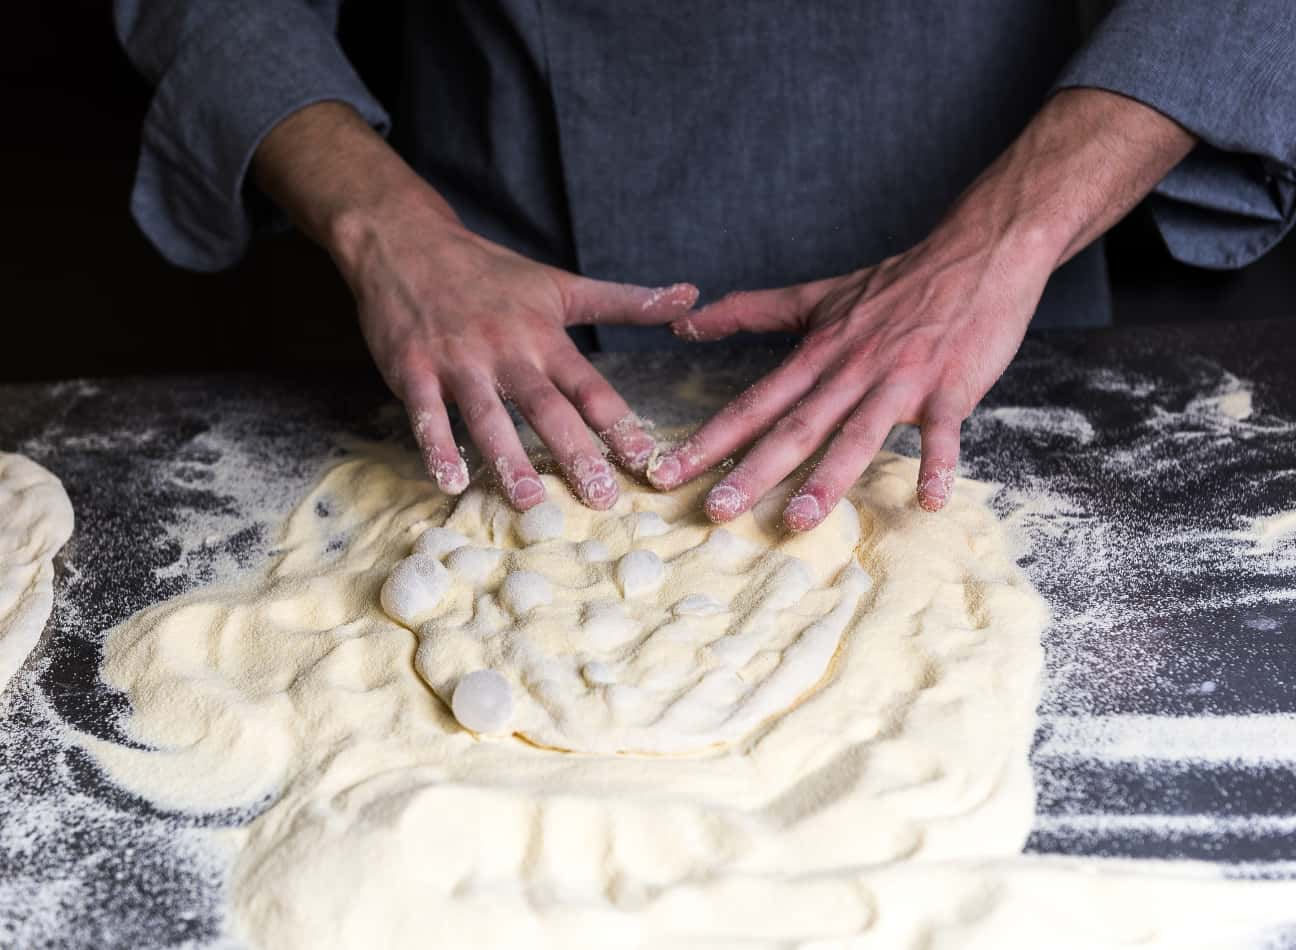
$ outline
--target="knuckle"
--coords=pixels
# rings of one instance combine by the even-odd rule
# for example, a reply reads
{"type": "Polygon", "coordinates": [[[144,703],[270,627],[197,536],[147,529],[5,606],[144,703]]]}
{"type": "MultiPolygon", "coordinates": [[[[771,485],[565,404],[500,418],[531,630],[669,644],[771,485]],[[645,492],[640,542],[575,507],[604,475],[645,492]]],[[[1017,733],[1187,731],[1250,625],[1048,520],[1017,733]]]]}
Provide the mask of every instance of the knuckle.
{"type": "Polygon", "coordinates": [[[606,385],[601,377],[593,374],[583,376],[575,382],[572,388],[572,401],[582,409],[588,409],[601,403],[606,395],[606,385]]]}
{"type": "Polygon", "coordinates": [[[877,423],[869,417],[853,415],[844,421],[840,430],[840,435],[851,447],[857,447],[877,441],[881,441],[877,437],[879,427],[877,423]]]}
{"type": "Polygon", "coordinates": [[[514,401],[529,413],[539,415],[545,415],[555,410],[563,402],[563,398],[556,388],[546,383],[534,383],[524,387],[515,394],[514,401]]]}
{"type": "Polygon", "coordinates": [[[492,399],[481,397],[473,397],[462,402],[458,405],[459,413],[465,424],[471,428],[476,427],[493,416],[497,409],[497,403],[492,399]]]}
{"type": "Polygon", "coordinates": [[[784,416],[775,424],[774,429],[780,439],[790,441],[799,446],[810,447],[817,444],[820,440],[820,434],[817,427],[808,419],[805,412],[799,410],[784,416]]]}

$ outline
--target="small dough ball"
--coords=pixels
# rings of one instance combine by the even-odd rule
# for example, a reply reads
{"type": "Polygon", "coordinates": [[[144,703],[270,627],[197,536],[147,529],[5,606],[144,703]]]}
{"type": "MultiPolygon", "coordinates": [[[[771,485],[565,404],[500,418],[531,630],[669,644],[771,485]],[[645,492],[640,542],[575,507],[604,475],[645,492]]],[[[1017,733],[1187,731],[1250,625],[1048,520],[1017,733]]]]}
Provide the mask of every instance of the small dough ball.
{"type": "Polygon", "coordinates": [[[433,556],[426,554],[415,554],[399,562],[389,574],[380,594],[380,602],[383,609],[389,616],[410,628],[416,628],[440,603],[451,585],[452,579],[445,567],[433,556]]]}
{"type": "Polygon", "coordinates": [[[586,682],[591,686],[607,685],[617,682],[618,677],[614,669],[610,664],[599,661],[590,661],[582,667],[582,675],[586,682]]]}
{"type": "Polygon", "coordinates": [[[550,604],[553,599],[553,591],[549,580],[540,574],[526,571],[516,571],[509,574],[501,585],[499,595],[501,602],[516,616],[524,614],[536,607],[550,604]]]}
{"type": "Polygon", "coordinates": [[[678,616],[691,616],[702,617],[711,616],[723,612],[727,609],[725,605],[709,595],[702,593],[697,593],[686,596],[674,604],[674,613],[678,616]]]}
{"type": "Polygon", "coordinates": [[[486,581],[499,564],[503,556],[503,552],[495,548],[466,545],[453,550],[445,561],[446,566],[458,577],[466,583],[477,586],[486,581]]]}
{"type": "Polygon", "coordinates": [[[661,585],[665,576],[665,567],[659,556],[654,552],[646,550],[632,550],[622,557],[616,566],[616,579],[625,597],[635,597],[651,592],[661,585]]]}
{"type": "Polygon", "coordinates": [[[670,531],[670,526],[657,512],[645,511],[634,515],[633,535],[634,539],[657,537],[666,534],[670,531]]]}
{"type": "Polygon", "coordinates": [[[639,634],[640,626],[634,619],[627,615],[624,605],[618,601],[595,601],[586,605],[582,621],[582,633],[587,644],[594,650],[608,650],[622,645],[639,634]]]}
{"type": "Polygon", "coordinates": [[[451,707],[456,720],[467,729],[476,733],[495,733],[503,731],[511,719],[513,711],[513,698],[509,683],[501,674],[493,670],[484,669],[469,673],[459,680],[452,695],[451,707]]]}
{"type": "Polygon", "coordinates": [[[590,539],[580,543],[578,547],[578,556],[587,563],[599,563],[611,560],[611,551],[603,541],[596,539],[590,539]]]}
{"type": "Polygon", "coordinates": [[[555,539],[562,536],[564,528],[564,512],[555,502],[543,502],[521,515],[517,524],[517,532],[522,542],[528,545],[555,539]]]}
{"type": "Polygon", "coordinates": [[[425,554],[439,559],[454,550],[468,544],[468,540],[465,536],[454,530],[442,527],[433,527],[426,530],[414,544],[414,554],[425,554]]]}

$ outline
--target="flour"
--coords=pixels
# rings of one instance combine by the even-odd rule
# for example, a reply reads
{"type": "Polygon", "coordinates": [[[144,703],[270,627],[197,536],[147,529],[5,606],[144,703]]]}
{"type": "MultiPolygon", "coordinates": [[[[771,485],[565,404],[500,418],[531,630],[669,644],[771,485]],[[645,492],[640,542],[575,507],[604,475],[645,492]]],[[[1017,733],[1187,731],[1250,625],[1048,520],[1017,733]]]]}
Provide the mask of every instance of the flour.
{"type": "MultiPolygon", "coordinates": [[[[1008,520],[1012,547],[1055,608],[1036,771],[1041,797],[1031,847],[1093,854],[1128,841],[1167,842],[1171,853],[1217,861],[1241,842],[1290,840],[1289,814],[1254,814],[1256,788],[1282,789],[1291,764],[1281,715],[1268,724],[1236,723],[1230,705],[1255,695],[1238,681],[1275,678],[1265,652],[1283,650],[1282,632],[1290,623],[1292,539],[1279,532],[1262,544],[1258,518],[1281,518],[1296,497],[1285,446],[1291,425],[1269,413],[1263,390],[1250,391],[1250,416],[1189,405],[1229,387],[1227,375],[1203,363],[1176,377],[1182,362],[1152,357],[1146,372],[1051,369],[1038,377],[1068,389],[1036,396],[1083,407],[1096,435],[1086,443],[1000,420],[970,421],[966,471],[1011,481],[989,503],[1008,520]],[[1184,813],[1178,785],[1219,786],[1212,812],[1184,813]],[[1175,626],[1198,621],[1238,635],[1219,646],[1175,626]],[[1149,694],[1161,704],[1178,692],[1184,704],[1144,720],[1136,712],[1149,694]],[[1185,772],[1155,751],[1163,741],[1196,759],[1185,772]],[[1203,482],[1202,472],[1231,472],[1230,458],[1247,477],[1203,482]],[[1178,720],[1206,714],[1211,726],[1186,732],[1178,720]],[[1035,441],[1052,449],[1043,459],[1021,449],[1035,441]],[[1114,416],[1103,397],[1134,412],[1114,416]]],[[[311,572],[348,571],[352,529],[366,522],[381,538],[390,526],[379,518],[327,527],[362,480],[332,495],[311,494],[300,506],[328,537],[285,573],[277,605],[249,619],[243,595],[191,594],[228,619],[229,652],[191,662],[196,684],[227,682],[243,706],[232,722],[295,703],[304,737],[320,754],[271,778],[269,794],[252,770],[230,783],[233,760],[194,765],[195,750],[144,756],[134,786],[154,801],[254,803],[148,821],[111,806],[123,796],[68,746],[63,722],[26,672],[6,695],[10,727],[0,730],[0,855],[42,854],[42,861],[19,860],[24,877],[0,880],[0,946],[62,945],[73,932],[128,946],[216,945],[209,928],[224,915],[244,935],[255,909],[286,945],[337,922],[320,945],[371,945],[401,925],[397,918],[368,927],[347,909],[391,897],[375,892],[395,881],[429,882],[403,906],[430,911],[408,921],[410,942],[460,944],[455,927],[472,921],[474,893],[487,914],[516,906],[512,865],[475,877],[458,892],[465,917],[431,912],[426,894],[438,895],[457,858],[507,833],[475,819],[471,795],[461,808],[412,781],[411,766],[433,783],[458,781],[397,736],[439,708],[445,727],[464,732],[424,687],[406,689],[414,642],[406,632],[384,651],[369,613],[340,610],[331,584],[310,584],[311,572]],[[283,701],[284,680],[257,679],[285,612],[309,603],[337,633],[283,701]],[[400,781],[347,783],[347,770],[371,743],[388,750],[400,781]],[[430,842],[418,832],[440,804],[461,821],[430,842]],[[282,897],[316,917],[299,930],[274,903],[282,897]],[[260,890],[249,863],[253,836],[257,855],[275,854],[260,890]],[[193,769],[208,769],[216,788],[193,787],[193,769]],[[148,896],[123,906],[122,880],[148,896]],[[53,772],[26,766],[53,758],[53,772]],[[233,653],[248,650],[241,672],[233,653]],[[364,704],[351,718],[340,707],[364,704]]],[[[1000,861],[896,864],[890,870],[748,886],[641,888],[625,877],[572,915],[572,945],[629,943],[646,934],[671,934],[670,945],[704,945],[709,913],[743,922],[756,906],[797,935],[828,927],[867,929],[850,947],[963,947],[1013,927],[1035,945],[1096,947],[1133,944],[1152,933],[1167,947],[1249,947],[1234,922],[1251,918],[1257,927],[1292,899],[1284,890],[1220,887],[1220,868],[1175,862],[1060,861],[1012,857],[1000,861]]],[[[282,514],[305,493],[327,435],[308,427],[301,447],[261,438],[249,420],[211,431],[207,465],[229,468],[223,500],[193,479],[165,482],[178,494],[190,574],[162,579],[151,597],[158,602],[201,579],[258,578],[282,514]]],[[[147,587],[123,597],[71,551],[59,595],[59,648],[94,636],[149,600],[147,587]]],[[[541,877],[526,890],[531,926],[513,945],[563,940],[562,897],[541,877]]],[[[185,637],[165,637],[167,630],[208,631],[213,611],[198,610],[154,630],[129,621],[143,641],[168,644],[159,668],[188,655],[185,637]]],[[[1222,869],[1246,877],[1296,876],[1291,863],[1248,850],[1255,860],[1222,869]]],[[[673,425],[685,411],[664,387],[638,406],[673,425]]],[[[167,461],[147,467],[135,520],[152,518],[152,472],[173,469],[167,461]]],[[[176,549],[157,561],[148,532],[135,532],[145,571],[173,564],[176,549]]],[[[606,611],[589,624],[614,644],[626,620],[606,611]]],[[[200,711],[178,700],[205,692],[185,682],[175,693],[177,722],[200,711]]],[[[375,603],[383,577],[376,569],[352,578],[375,603]]],[[[547,839],[582,829],[549,823],[533,839],[539,856],[547,839]]],[[[45,457],[65,441],[54,434],[22,444],[45,457]]],[[[611,557],[601,541],[577,545],[588,561],[611,557]]],[[[702,596],[676,604],[676,613],[715,610],[702,596]]],[[[916,433],[902,428],[891,443],[915,455],[916,433]]],[[[288,628],[293,648],[320,641],[288,628]]],[[[99,562],[129,563],[108,545],[99,562]]],[[[668,375],[676,358],[650,361],[668,375]]],[[[150,437],[139,439],[144,454],[158,452],[150,437]]],[[[50,660],[39,654],[28,669],[39,672],[50,660]]],[[[68,483],[87,494],[98,480],[68,483]]],[[[266,433],[294,428],[279,418],[266,433]]],[[[274,751],[258,764],[277,769],[274,751]]],[[[417,463],[402,478],[417,483],[417,463]]]]}
{"type": "Polygon", "coordinates": [[[1094,437],[1093,427],[1085,416],[1077,410],[1060,408],[1001,407],[986,411],[983,417],[1016,429],[1028,429],[1038,433],[1058,436],[1084,444],[1090,442],[1094,437]]]}
{"type": "Polygon", "coordinates": [[[53,559],[72,533],[74,519],[71,504],[58,479],[45,469],[23,456],[0,452],[0,693],[23,664],[35,646],[50,614],[53,602],[53,559]]]}
{"type": "MultiPolygon", "coordinates": [[[[230,886],[235,933],[254,946],[709,947],[976,947],[1231,946],[1288,917],[1293,885],[1282,882],[1227,885],[1207,868],[1149,877],[1137,867],[1016,859],[1033,817],[1026,753],[1033,729],[1043,607],[1009,559],[1001,530],[985,507],[988,489],[961,482],[947,511],[929,516],[913,504],[914,462],[887,456],[850,495],[862,527],[860,555],[876,583],[820,686],[755,733],[708,756],[564,755],[497,732],[492,717],[515,716],[494,677],[455,677],[470,688],[459,711],[487,734],[465,729],[413,670],[414,634],[378,611],[378,590],[417,539],[441,523],[476,545],[516,539],[515,516],[464,496],[470,520],[426,484],[401,477],[382,460],[360,457],[336,466],[289,518],[280,556],[263,572],[150,608],[110,635],[103,675],[132,698],[127,734],[154,752],[83,738],[116,781],[169,807],[220,810],[268,799],[270,805],[248,826],[212,833],[235,858],[230,886]],[[326,559],[329,537],[339,531],[352,541],[326,559]]],[[[605,544],[644,543],[616,512],[581,515],[615,527],[605,544]]],[[[749,538],[713,532],[719,559],[750,557],[749,538]]],[[[705,617],[713,606],[700,593],[671,600],[673,612],[705,617]]],[[[601,608],[605,641],[627,608],[611,601],[601,608]]],[[[564,509],[564,539],[594,534],[572,523],[564,509]]],[[[439,533],[424,548],[440,548],[456,536],[439,533]]],[[[500,611],[478,598],[483,622],[500,611]]],[[[812,531],[799,543],[824,546],[812,531]]]]}

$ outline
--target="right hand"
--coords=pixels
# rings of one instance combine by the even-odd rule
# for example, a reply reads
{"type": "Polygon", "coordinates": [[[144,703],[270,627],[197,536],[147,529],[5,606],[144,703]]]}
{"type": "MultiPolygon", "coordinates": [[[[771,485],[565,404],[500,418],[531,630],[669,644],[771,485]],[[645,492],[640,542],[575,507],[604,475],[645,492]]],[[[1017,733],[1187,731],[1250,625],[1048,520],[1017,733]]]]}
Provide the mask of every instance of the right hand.
{"type": "Polygon", "coordinates": [[[697,290],[687,283],[656,289],[593,280],[537,263],[464,229],[430,188],[422,195],[407,196],[349,236],[337,257],[357,300],[362,330],[380,371],[406,407],[429,473],[444,492],[459,493],[468,485],[467,469],[451,431],[446,405],[454,402],[476,445],[514,507],[523,511],[544,500],[544,491],[503,402],[509,399],[548,447],[577,496],[592,509],[608,509],[618,498],[617,482],[590,429],[599,434],[617,460],[632,472],[643,473],[656,444],[624,400],[579,351],[564,330],[568,325],[602,323],[649,325],[668,323],[685,315],[697,300],[697,290]]]}
{"type": "Polygon", "coordinates": [[[579,498],[592,508],[607,509],[617,500],[617,482],[590,429],[598,433],[616,458],[631,471],[643,472],[656,445],[636,415],[571,342],[564,328],[580,323],[667,324],[684,316],[697,300],[697,289],[686,283],[655,289],[592,280],[532,261],[464,229],[449,205],[346,105],[326,101],[308,106],[279,123],[260,145],[252,165],[258,184],[314,239],[329,250],[357,300],[362,330],[381,373],[406,407],[427,468],[441,489],[456,495],[468,486],[467,468],[453,437],[446,406],[455,403],[473,439],[513,506],[523,511],[544,500],[544,487],[523,448],[503,401],[512,401],[550,450],[579,498]]]}

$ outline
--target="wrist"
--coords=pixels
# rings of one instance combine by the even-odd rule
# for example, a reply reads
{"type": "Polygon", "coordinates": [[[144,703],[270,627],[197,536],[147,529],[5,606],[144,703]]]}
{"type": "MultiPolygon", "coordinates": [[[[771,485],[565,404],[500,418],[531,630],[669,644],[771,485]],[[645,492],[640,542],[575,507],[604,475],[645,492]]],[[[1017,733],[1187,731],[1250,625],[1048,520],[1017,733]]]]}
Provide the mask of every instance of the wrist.
{"type": "Polygon", "coordinates": [[[1091,88],[1061,91],[1050,100],[1015,141],[959,199],[946,220],[954,227],[979,228],[994,242],[1019,256],[1017,260],[1047,268],[1051,272],[1121,219],[1191,150],[1196,140],[1190,133],[1153,109],[1121,95],[1091,88]]]}
{"type": "Polygon", "coordinates": [[[362,259],[362,248],[392,225],[417,214],[431,234],[462,227],[448,204],[348,105],[338,102],[326,101],[307,106],[278,123],[263,140],[253,159],[252,171],[260,188],[285,210],[299,228],[328,251],[345,273],[362,259]]]}
{"type": "Polygon", "coordinates": [[[370,178],[364,187],[351,190],[343,199],[331,204],[323,218],[319,240],[348,279],[357,274],[368,258],[367,249],[394,229],[406,228],[412,221],[416,221],[420,239],[431,252],[441,240],[463,232],[463,225],[448,204],[423,180],[406,167],[406,173],[387,178],[370,178]]]}

